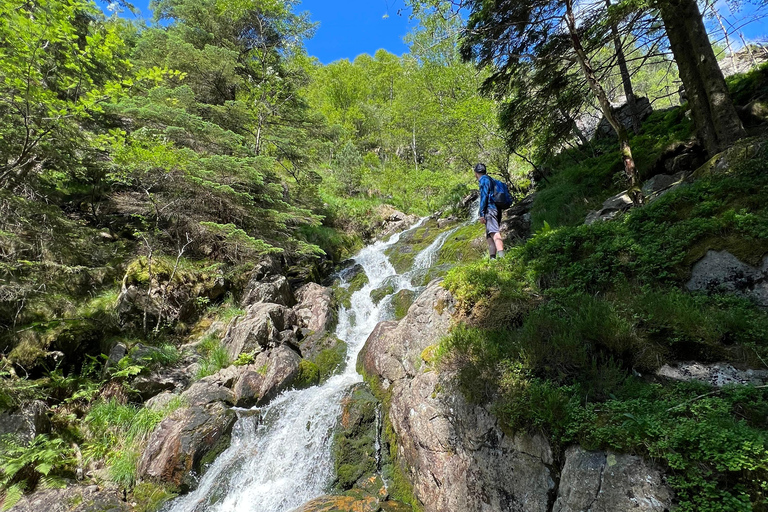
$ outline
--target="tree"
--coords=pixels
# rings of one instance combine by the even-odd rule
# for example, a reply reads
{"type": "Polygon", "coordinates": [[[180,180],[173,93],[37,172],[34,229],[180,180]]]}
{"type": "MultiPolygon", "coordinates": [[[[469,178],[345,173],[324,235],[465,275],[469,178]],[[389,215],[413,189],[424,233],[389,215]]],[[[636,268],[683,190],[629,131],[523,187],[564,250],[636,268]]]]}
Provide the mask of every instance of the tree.
{"type": "Polygon", "coordinates": [[[122,86],[119,77],[127,68],[126,51],[116,25],[99,23],[100,14],[93,4],[84,0],[69,1],[43,0],[33,2],[10,0],[0,4],[0,118],[0,186],[11,187],[48,168],[69,171],[82,166],[88,159],[84,154],[87,145],[80,124],[89,120],[100,111],[104,102],[119,91],[122,86]]]}
{"type": "Polygon", "coordinates": [[[512,72],[522,64],[537,67],[542,63],[565,60],[577,63],[591,91],[599,102],[603,114],[618,135],[621,155],[633,202],[642,204],[642,194],[639,189],[638,176],[632,153],[626,128],[617,119],[582,42],[583,27],[578,25],[572,0],[560,2],[548,0],[513,0],[502,2],[484,2],[480,0],[470,0],[465,4],[471,11],[462,44],[462,55],[469,60],[475,60],[480,67],[492,66],[496,71],[492,80],[498,84],[502,83],[500,77],[512,72]],[[569,48],[562,44],[563,39],[569,41],[569,48]]]}
{"type": "Polygon", "coordinates": [[[710,155],[719,153],[747,134],[737,114],[705,28],[701,13],[695,0],[658,0],[653,3],[659,10],[683,83],[699,137],[710,155]]]}

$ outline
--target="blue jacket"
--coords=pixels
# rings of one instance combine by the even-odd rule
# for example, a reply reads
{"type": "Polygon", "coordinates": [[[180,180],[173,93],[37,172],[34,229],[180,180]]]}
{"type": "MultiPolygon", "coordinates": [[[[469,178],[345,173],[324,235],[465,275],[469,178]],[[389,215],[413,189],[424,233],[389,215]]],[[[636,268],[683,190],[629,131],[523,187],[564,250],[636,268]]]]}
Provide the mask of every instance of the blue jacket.
{"type": "Polygon", "coordinates": [[[485,217],[488,209],[492,208],[495,209],[492,197],[494,187],[493,180],[487,175],[482,175],[479,181],[480,193],[480,202],[479,213],[480,217],[485,217]]]}

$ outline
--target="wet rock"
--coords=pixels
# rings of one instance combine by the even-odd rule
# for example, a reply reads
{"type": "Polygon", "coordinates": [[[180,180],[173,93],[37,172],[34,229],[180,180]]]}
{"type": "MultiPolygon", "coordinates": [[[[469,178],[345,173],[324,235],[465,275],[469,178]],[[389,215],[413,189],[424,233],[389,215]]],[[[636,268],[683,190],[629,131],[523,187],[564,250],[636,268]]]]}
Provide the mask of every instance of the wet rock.
{"type": "Polygon", "coordinates": [[[259,302],[268,303],[274,303],[289,307],[293,306],[295,302],[288,280],[282,275],[269,276],[257,281],[251,280],[247,286],[241,302],[242,307],[246,307],[259,302]]]}
{"type": "Polygon", "coordinates": [[[64,489],[51,489],[36,492],[23,498],[9,510],[15,512],[127,512],[131,509],[128,504],[122,500],[122,496],[115,490],[104,490],[96,486],[87,486],[71,485],[64,489]]]}
{"type": "Polygon", "coordinates": [[[293,512],[378,512],[382,510],[378,500],[373,497],[358,498],[347,496],[322,496],[311,501],[300,507],[293,510],[293,512]]]}
{"type": "Polygon", "coordinates": [[[592,224],[598,221],[603,221],[612,219],[621,213],[630,209],[633,205],[632,200],[626,191],[624,191],[606,200],[603,204],[600,210],[589,212],[585,220],[585,224],[592,224]]]}
{"type": "Polygon", "coordinates": [[[403,289],[396,293],[391,300],[391,304],[395,320],[399,320],[405,317],[410,307],[413,303],[417,294],[414,290],[403,289]]]}
{"type": "Polygon", "coordinates": [[[704,291],[710,293],[730,292],[751,298],[762,307],[768,307],[768,256],[764,257],[762,267],[753,267],[743,262],[727,251],[717,251],[709,250],[705,256],[694,265],[690,279],[686,284],[687,289],[694,291],[704,291]]]}
{"type": "Polygon", "coordinates": [[[449,216],[451,217],[437,219],[437,225],[439,229],[444,229],[458,223],[458,219],[453,216],[449,216]]]}
{"type": "Polygon", "coordinates": [[[204,456],[217,446],[219,440],[229,435],[236,418],[235,412],[221,402],[215,402],[210,404],[195,406],[179,409],[163,420],[151,435],[147,446],[142,455],[139,465],[139,476],[179,487],[184,491],[189,489],[193,484],[189,474],[193,471],[200,472],[200,463],[204,456]]]}
{"type": "Polygon", "coordinates": [[[391,276],[384,280],[380,287],[375,289],[370,292],[370,296],[374,304],[377,305],[380,303],[383,298],[394,293],[397,280],[398,280],[398,276],[391,276]]]}
{"type": "Polygon", "coordinates": [[[332,330],[336,322],[336,314],[333,304],[333,294],[330,288],[321,286],[315,283],[308,283],[297,290],[296,295],[297,303],[293,310],[295,314],[297,324],[302,328],[306,328],[316,332],[332,330]]]}
{"type": "Polygon", "coordinates": [[[377,213],[379,217],[384,219],[374,232],[377,239],[385,240],[397,233],[405,230],[418,221],[418,216],[414,215],[407,215],[387,205],[382,205],[377,213]]]}
{"type": "Polygon", "coordinates": [[[46,433],[50,431],[50,422],[47,414],[49,410],[47,404],[42,401],[36,400],[14,410],[8,410],[0,412],[0,436],[10,434],[16,436],[21,443],[28,443],[40,434],[46,433]]]}
{"type": "Polygon", "coordinates": [[[672,509],[672,493],[659,470],[639,457],[609,452],[588,452],[579,447],[571,447],[566,451],[565,462],[561,476],[557,499],[552,512],[579,512],[587,510],[598,512],[610,512],[622,510],[636,510],[640,512],[665,512],[672,509]]]}
{"type": "Polygon", "coordinates": [[[745,385],[749,384],[756,385],[761,385],[768,381],[768,370],[740,370],[727,363],[717,363],[711,364],[696,362],[680,362],[671,365],[666,364],[656,372],[658,376],[678,381],[689,381],[693,380],[707,383],[716,387],[722,387],[726,385],[736,384],[745,385]]]}
{"type": "MultiPolygon", "coordinates": [[[[342,400],[342,413],[338,429],[334,434],[333,445],[334,467],[336,478],[333,486],[340,491],[346,491],[351,489],[362,479],[375,476],[377,469],[377,459],[376,440],[378,436],[377,414],[378,402],[364,384],[359,384],[342,400]]],[[[377,494],[377,490],[370,494],[377,494]]]]}
{"type": "Polygon", "coordinates": [[[222,343],[226,348],[231,359],[236,359],[242,352],[258,352],[276,346],[280,343],[280,333],[296,323],[296,318],[292,310],[278,304],[264,303],[257,303],[248,307],[245,316],[230,324],[222,343]]]}
{"type": "Polygon", "coordinates": [[[282,391],[289,388],[298,375],[301,358],[297,353],[285,346],[280,346],[267,353],[260,353],[253,364],[236,369],[237,375],[233,388],[233,396],[234,404],[240,407],[250,407],[256,405],[263,405],[276,396],[282,391]]]}

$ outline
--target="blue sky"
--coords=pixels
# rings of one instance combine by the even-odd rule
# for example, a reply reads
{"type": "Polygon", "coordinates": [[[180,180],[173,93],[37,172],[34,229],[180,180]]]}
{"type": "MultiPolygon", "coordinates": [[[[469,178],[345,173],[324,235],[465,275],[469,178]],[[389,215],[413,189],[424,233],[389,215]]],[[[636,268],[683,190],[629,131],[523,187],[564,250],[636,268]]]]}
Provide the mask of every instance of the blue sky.
{"type": "MultiPolygon", "coordinates": [[[[399,16],[397,11],[405,6],[403,0],[303,0],[299,10],[310,12],[312,20],[320,23],[314,38],[306,43],[308,53],[316,57],[325,64],[343,58],[354,59],[358,54],[367,53],[373,55],[377,50],[383,48],[399,56],[409,50],[402,40],[415,24],[409,20],[407,12],[399,16]]],[[[140,17],[150,20],[152,15],[149,9],[149,0],[129,0],[141,13],[140,17]]],[[[132,17],[130,13],[124,12],[123,16],[132,17]]]]}
{"type": "MultiPolygon", "coordinates": [[[[404,7],[404,0],[303,0],[300,9],[310,11],[312,20],[320,23],[314,38],[306,43],[308,53],[326,64],[342,58],[354,59],[358,55],[364,53],[372,54],[382,48],[400,56],[408,50],[402,39],[413,27],[415,23],[408,19],[408,12],[398,15],[398,10],[404,7]]],[[[755,12],[755,7],[747,2],[744,3],[744,11],[735,15],[731,13],[725,0],[720,0],[716,3],[727,24],[729,19],[748,40],[759,39],[765,42],[768,35],[768,20],[765,19],[742,26],[736,19],[755,12]]],[[[128,0],[139,9],[143,18],[151,19],[151,13],[148,6],[150,0],[128,0]]],[[[738,31],[732,34],[736,46],[740,46],[738,31]]],[[[708,24],[711,29],[715,26],[712,19],[708,24]]],[[[122,13],[129,17],[131,13],[122,13]]]]}

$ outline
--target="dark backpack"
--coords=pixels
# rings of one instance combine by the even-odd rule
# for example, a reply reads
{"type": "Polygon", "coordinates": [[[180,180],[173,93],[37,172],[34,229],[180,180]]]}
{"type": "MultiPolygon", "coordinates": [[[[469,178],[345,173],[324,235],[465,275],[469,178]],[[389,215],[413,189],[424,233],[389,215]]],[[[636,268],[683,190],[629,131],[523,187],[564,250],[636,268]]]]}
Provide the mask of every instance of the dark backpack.
{"type": "Polygon", "coordinates": [[[506,184],[500,181],[490,178],[493,187],[491,193],[491,198],[494,204],[499,211],[502,211],[512,206],[513,200],[508,188],[506,184]]]}

